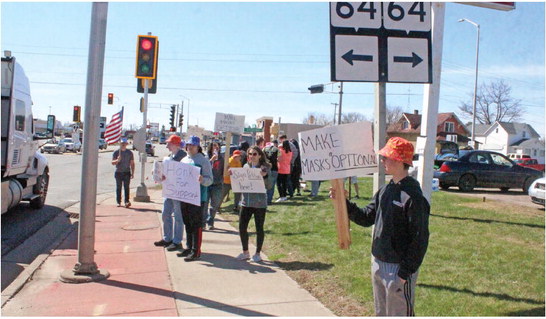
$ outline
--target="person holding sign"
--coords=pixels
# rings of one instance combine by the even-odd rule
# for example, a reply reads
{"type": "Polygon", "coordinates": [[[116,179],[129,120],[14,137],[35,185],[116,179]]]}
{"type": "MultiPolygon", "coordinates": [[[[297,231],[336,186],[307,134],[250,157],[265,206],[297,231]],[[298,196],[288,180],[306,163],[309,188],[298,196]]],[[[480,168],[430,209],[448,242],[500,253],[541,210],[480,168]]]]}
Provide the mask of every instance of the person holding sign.
{"type": "Polygon", "coordinates": [[[201,255],[203,207],[208,198],[207,188],[213,183],[212,170],[209,160],[203,155],[199,137],[193,135],[186,143],[187,156],[180,162],[200,167],[202,173],[199,175],[200,191],[201,196],[200,201],[201,205],[195,205],[181,201],[181,207],[183,219],[185,225],[187,237],[187,249],[177,254],[180,257],[185,257],[184,260],[188,262],[198,260],[201,255]]]}
{"type": "MultiPolygon", "coordinates": [[[[242,193],[241,209],[239,219],[239,230],[243,251],[236,259],[245,260],[250,259],[248,244],[249,238],[248,231],[248,227],[251,217],[254,215],[255,224],[257,236],[257,242],[256,251],[252,258],[253,262],[258,262],[262,261],[260,254],[263,245],[265,234],[264,229],[264,225],[267,206],[267,196],[265,192],[263,193],[242,193]]],[[[243,166],[250,168],[259,168],[262,177],[265,183],[270,172],[271,166],[268,162],[262,150],[257,146],[253,146],[248,149],[248,162],[243,166]]]]}
{"type": "Polygon", "coordinates": [[[116,166],[115,174],[116,186],[116,198],[118,207],[122,207],[121,199],[122,185],[124,189],[124,193],[125,207],[127,208],[131,206],[130,197],[130,181],[134,176],[135,165],[133,153],[127,148],[128,142],[127,138],[120,138],[120,148],[113,152],[112,160],[111,164],[116,166]]]}
{"type": "MultiPolygon", "coordinates": [[[[354,203],[347,201],[347,207],[350,220],[361,226],[368,226],[375,225],[373,231],[372,254],[372,281],[376,316],[414,316],[414,308],[415,290],[418,271],[427,250],[429,237],[428,221],[430,210],[430,205],[423,195],[419,183],[408,174],[408,169],[412,165],[413,145],[408,141],[399,137],[390,138],[385,147],[378,152],[386,173],[392,175],[392,179],[388,184],[381,187],[367,206],[359,209],[354,203]]],[[[336,196],[335,191],[332,187],[329,194],[333,200],[336,196]]]]}
{"type": "MultiPolygon", "coordinates": [[[[154,242],[154,245],[160,247],[165,247],[169,251],[182,250],[182,241],[184,224],[183,222],[181,210],[181,202],[170,198],[164,198],[164,203],[162,212],[163,232],[163,237],[161,240],[154,242]]],[[[183,142],[179,136],[173,134],[166,140],[167,147],[172,154],[163,160],[165,162],[170,160],[180,162],[187,154],[181,147],[183,142]]],[[[166,178],[163,174],[160,180],[164,181],[166,178]]]]}
{"type": "MultiPolygon", "coordinates": [[[[238,168],[242,167],[241,158],[241,150],[235,150],[232,155],[228,160],[228,168],[238,168]]],[[[222,201],[226,196],[229,197],[229,193],[232,188],[231,185],[231,179],[229,174],[225,174],[223,178],[224,178],[223,182],[224,182],[222,190],[222,201]]],[[[239,209],[240,197],[241,197],[240,193],[234,193],[234,202],[233,211],[237,213],[239,209]]]]}

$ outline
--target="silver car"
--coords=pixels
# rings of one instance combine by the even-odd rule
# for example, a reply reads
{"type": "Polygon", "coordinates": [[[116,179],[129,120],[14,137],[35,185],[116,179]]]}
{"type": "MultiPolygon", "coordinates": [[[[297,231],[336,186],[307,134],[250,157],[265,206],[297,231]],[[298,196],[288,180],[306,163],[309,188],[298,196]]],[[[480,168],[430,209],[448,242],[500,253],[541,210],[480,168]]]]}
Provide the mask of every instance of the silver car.
{"type": "Polygon", "coordinates": [[[542,177],[534,181],[531,185],[528,190],[528,194],[530,197],[532,202],[541,205],[545,206],[545,188],[546,178],[542,177]]]}
{"type": "Polygon", "coordinates": [[[66,152],[66,145],[61,141],[59,142],[53,139],[49,139],[41,148],[41,153],[50,153],[61,154],[65,152],[66,152]]]}

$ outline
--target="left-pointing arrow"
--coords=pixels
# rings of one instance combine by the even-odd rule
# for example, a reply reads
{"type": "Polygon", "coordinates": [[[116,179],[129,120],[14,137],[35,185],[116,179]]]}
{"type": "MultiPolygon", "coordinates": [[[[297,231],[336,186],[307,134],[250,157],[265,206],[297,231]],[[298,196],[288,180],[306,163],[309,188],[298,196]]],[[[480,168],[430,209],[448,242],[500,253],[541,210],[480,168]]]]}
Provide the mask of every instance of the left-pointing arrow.
{"type": "Polygon", "coordinates": [[[345,54],[341,57],[351,65],[353,65],[353,60],[364,61],[373,61],[373,56],[369,55],[357,55],[353,54],[353,50],[350,50],[345,54]]]}
{"type": "Polygon", "coordinates": [[[394,62],[408,63],[412,63],[412,67],[414,67],[424,60],[418,56],[418,55],[413,52],[411,57],[407,56],[394,56],[394,62]]]}

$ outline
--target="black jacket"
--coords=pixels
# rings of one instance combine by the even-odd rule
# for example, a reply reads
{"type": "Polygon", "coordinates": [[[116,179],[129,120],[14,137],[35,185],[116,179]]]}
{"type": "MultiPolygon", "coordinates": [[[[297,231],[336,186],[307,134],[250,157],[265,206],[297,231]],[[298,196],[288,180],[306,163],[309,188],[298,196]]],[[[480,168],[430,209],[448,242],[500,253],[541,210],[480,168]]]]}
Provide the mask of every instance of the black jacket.
{"type": "Polygon", "coordinates": [[[391,180],[389,184],[383,186],[374,196],[371,202],[363,209],[358,208],[355,204],[347,201],[349,217],[353,222],[363,226],[375,225],[373,233],[372,255],[383,262],[400,264],[399,277],[405,279],[417,271],[423,260],[428,246],[429,233],[428,226],[428,220],[430,212],[430,206],[428,202],[423,196],[419,183],[413,178],[408,176],[396,183],[391,180]]]}

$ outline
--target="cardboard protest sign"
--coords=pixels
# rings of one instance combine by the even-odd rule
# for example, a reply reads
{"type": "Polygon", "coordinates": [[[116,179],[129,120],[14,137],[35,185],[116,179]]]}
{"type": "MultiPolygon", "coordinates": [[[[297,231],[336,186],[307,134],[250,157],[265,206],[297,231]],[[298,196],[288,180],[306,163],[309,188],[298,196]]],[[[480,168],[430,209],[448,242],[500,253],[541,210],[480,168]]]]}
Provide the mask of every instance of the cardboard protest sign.
{"type": "Polygon", "coordinates": [[[235,193],[265,193],[266,191],[264,181],[259,168],[250,168],[247,167],[243,168],[231,168],[231,181],[232,191],[235,193]]]}
{"type": "Polygon", "coordinates": [[[163,182],[163,197],[181,201],[195,205],[200,205],[201,196],[199,179],[200,173],[200,168],[196,166],[171,160],[167,160],[163,162],[163,174],[166,178],[163,182]]]}
{"type": "Polygon", "coordinates": [[[153,168],[152,172],[153,176],[153,179],[155,183],[160,183],[162,182],[163,168],[163,162],[161,161],[154,160],[153,164],[153,168]]]}
{"type": "Polygon", "coordinates": [[[301,132],[299,134],[299,139],[302,173],[303,180],[329,180],[354,176],[364,176],[368,174],[376,172],[378,165],[373,145],[373,134],[372,127],[370,122],[365,121],[348,124],[327,127],[301,132]]]}
{"type": "Polygon", "coordinates": [[[214,129],[217,132],[230,132],[239,134],[243,134],[244,130],[244,126],[245,116],[241,115],[228,114],[216,112],[215,122],[214,129]]]}

